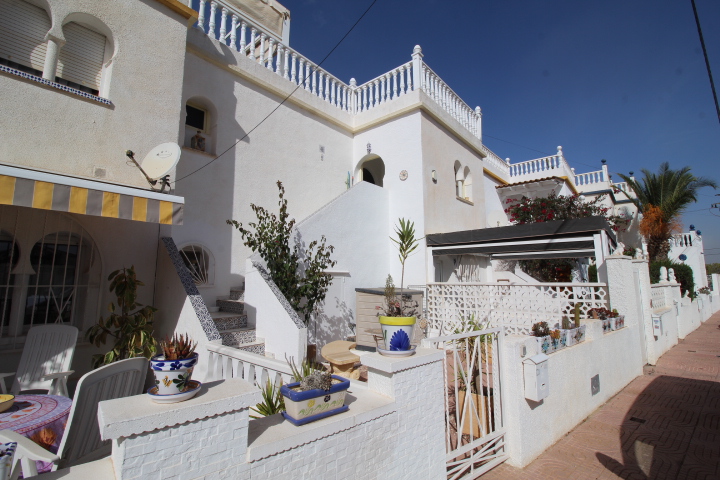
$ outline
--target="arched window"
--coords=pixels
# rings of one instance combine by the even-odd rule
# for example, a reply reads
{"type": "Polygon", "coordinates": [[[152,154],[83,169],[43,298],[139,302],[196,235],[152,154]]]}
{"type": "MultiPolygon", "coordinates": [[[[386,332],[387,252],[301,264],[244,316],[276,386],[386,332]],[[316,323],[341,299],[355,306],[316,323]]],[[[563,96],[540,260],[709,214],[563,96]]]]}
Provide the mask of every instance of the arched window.
{"type": "Polygon", "coordinates": [[[463,198],[463,188],[464,178],[461,164],[457,159],[454,163],[455,192],[457,198],[463,198]]]}
{"type": "Polygon", "coordinates": [[[8,66],[38,76],[42,76],[47,48],[45,37],[51,27],[51,21],[46,11],[23,0],[1,0],[0,5],[0,64],[8,66]]]}
{"type": "Polygon", "coordinates": [[[78,311],[82,312],[86,292],[90,279],[90,268],[93,262],[93,248],[87,240],[68,232],[57,232],[46,236],[35,244],[30,253],[30,262],[35,274],[30,276],[28,284],[28,293],[26,298],[23,325],[31,325],[59,323],[72,324],[78,311]]]}
{"type": "Polygon", "coordinates": [[[94,95],[99,95],[106,48],[106,36],[76,22],[69,22],[62,26],[66,42],[61,48],[59,52],[56,75],[59,82],[94,95]]]}
{"type": "Polygon", "coordinates": [[[0,325],[5,327],[9,324],[14,288],[14,280],[15,276],[11,274],[12,271],[18,263],[20,254],[19,248],[13,236],[4,231],[0,230],[0,325]]]}
{"type": "Polygon", "coordinates": [[[363,181],[382,187],[383,185],[385,173],[385,166],[382,158],[375,154],[368,154],[361,159],[359,163],[357,178],[359,181],[363,181]]]}
{"type": "Polygon", "coordinates": [[[463,171],[463,178],[464,176],[463,185],[462,198],[468,201],[472,201],[472,176],[469,167],[466,166],[463,171]]]}
{"type": "Polygon", "coordinates": [[[204,97],[192,97],[187,101],[185,106],[184,139],[184,146],[196,150],[214,154],[216,142],[215,136],[217,117],[217,111],[212,103],[204,97]]]}
{"type": "Polygon", "coordinates": [[[201,286],[207,286],[214,284],[214,258],[211,253],[207,249],[200,245],[194,244],[180,248],[180,255],[186,267],[190,273],[196,285],[201,286]]]}

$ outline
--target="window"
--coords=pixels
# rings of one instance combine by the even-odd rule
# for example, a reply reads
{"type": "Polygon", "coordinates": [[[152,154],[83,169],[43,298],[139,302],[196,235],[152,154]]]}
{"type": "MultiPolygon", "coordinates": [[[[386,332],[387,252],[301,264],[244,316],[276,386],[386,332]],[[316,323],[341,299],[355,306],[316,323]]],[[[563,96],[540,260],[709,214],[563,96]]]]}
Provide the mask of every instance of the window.
{"type": "Polygon", "coordinates": [[[472,176],[469,167],[464,167],[457,159],[454,164],[455,182],[455,188],[456,198],[468,202],[472,202],[472,176]]]}
{"type": "Polygon", "coordinates": [[[180,255],[186,267],[190,273],[196,285],[201,286],[213,284],[214,262],[212,255],[208,250],[201,246],[191,244],[180,249],[180,255]]]}
{"type": "Polygon", "coordinates": [[[45,37],[51,27],[50,19],[43,9],[22,0],[1,0],[0,5],[0,64],[8,66],[38,76],[42,76],[47,48],[45,37]]]}
{"type": "Polygon", "coordinates": [[[32,326],[59,323],[73,325],[83,330],[99,316],[101,265],[99,253],[88,233],[70,216],[56,212],[0,205],[0,349],[21,347],[26,333],[32,326]]]}
{"type": "Polygon", "coordinates": [[[99,95],[101,77],[107,37],[75,22],[69,22],[63,26],[63,31],[66,41],[59,52],[56,76],[56,82],[65,84],[69,86],[94,95],[99,95]]]}
{"type": "Polygon", "coordinates": [[[186,107],[186,116],[185,125],[193,128],[202,132],[206,130],[206,111],[188,104],[186,107]]]}

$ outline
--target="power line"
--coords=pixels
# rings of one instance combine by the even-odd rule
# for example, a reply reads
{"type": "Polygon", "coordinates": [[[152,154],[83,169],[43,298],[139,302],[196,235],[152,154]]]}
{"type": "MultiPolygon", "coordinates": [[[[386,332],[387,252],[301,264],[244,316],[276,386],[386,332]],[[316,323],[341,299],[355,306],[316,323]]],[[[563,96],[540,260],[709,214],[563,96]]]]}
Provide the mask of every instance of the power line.
{"type": "Polygon", "coordinates": [[[704,40],[698,15],[696,7],[695,0],[691,0],[692,6],[697,27],[697,29],[701,44],[708,75],[712,92],[717,113],[718,117],[718,121],[720,122],[720,106],[718,102],[717,94],[715,88],[710,65],[704,40]]]}
{"type": "Polygon", "coordinates": [[[271,111],[257,124],[242,137],[233,144],[210,161],[192,172],[182,177],[175,180],[175,184],[193,175],[203,169],[217,160],[237,145],[246,138],[280,108],[295,92],[302,87],[304,88],[305,80],[320,67],[348,36],[371,9],[378,0],[373,0],[369,6],[352,26],[323,59],[300,81],[295,89],[289,94],[271,111]]]}

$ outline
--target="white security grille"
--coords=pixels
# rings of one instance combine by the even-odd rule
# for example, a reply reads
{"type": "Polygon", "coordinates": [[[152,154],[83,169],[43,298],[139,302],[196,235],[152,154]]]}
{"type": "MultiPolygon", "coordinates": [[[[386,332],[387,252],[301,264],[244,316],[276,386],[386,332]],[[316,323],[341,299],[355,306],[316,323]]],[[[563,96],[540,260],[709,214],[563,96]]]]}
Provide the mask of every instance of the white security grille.
{"type": "Polygon", "coordinates": [[[62,78],[99,91],[101,74],[104,57],[106,39],[104,35],[95,32],[75,22],[70,22],[63,26],[63,32],[67,41],[60,50],[58,59],[57,76],[62,78]]]}
{"type": "Polygon", "coordinates": [[[21,0],[1,0],[0,5],[0,58],[8,60],[41,71],[43,70],[46,54],[46,46],[45,37],[51,26],[50,20],[45,10],[21,0]]]}
{"type": "Polygon", "coordinates": [[[99,317],[99,307],[101,264],[99,254],[89,234],[70,216],[62,213],[21,207],[0,206],[0,349],[21,347],[28,330],[35,325],[60,323],[74,325],[82,331],[99,317]]]}
{"type": "Polygon", "coordinates": [[[196,285],[207,285],[212,283],[211,273],[212,263],[212,257],[210,253],[200,245],[189,245],[180,249],[180,254],[196,285]]]}

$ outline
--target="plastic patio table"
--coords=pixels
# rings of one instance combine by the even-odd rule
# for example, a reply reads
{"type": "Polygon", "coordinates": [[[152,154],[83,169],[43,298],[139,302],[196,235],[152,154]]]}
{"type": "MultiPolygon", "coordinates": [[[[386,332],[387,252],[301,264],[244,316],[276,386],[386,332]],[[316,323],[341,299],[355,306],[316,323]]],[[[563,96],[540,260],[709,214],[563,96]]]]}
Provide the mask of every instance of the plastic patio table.
{"type": "MultiPolygon", "coordinates": [[[[15,397],[13,405],[4,412],[0,413],[0,430],[8,429],[26,437],[53,453],[57,452],[69,415],[72,402],[70,398],[52,395],[19,395],[15,397]]],[[[37,462],[38,473],[47,472],[52,469],[52,463],[37,462]]]]}

